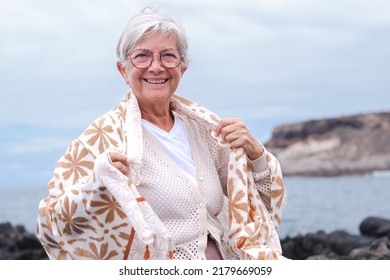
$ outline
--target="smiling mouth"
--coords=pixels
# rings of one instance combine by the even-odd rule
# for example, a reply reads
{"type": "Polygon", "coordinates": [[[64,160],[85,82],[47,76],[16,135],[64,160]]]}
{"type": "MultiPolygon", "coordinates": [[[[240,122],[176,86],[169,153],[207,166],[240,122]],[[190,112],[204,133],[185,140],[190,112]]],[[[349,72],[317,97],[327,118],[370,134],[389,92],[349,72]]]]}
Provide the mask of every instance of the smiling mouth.
{"type": "Polygon", "coordinates": [[[167,82],[169,80],[167,79],[158,80],[154,80],[142,79],[148,83],[153,84],[163,84],[167,82]]]}

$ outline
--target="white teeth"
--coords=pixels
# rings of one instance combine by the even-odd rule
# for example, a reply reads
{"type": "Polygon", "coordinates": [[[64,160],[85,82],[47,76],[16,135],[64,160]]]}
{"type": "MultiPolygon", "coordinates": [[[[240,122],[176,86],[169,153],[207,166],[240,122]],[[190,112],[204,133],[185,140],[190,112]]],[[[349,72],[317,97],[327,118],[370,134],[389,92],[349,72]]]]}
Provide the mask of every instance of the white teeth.
{"type": "Polygon", "coordinates": [[[165,82],[167,80],[145,80],[149,83],[156,84],[161,84],[165,82]]]}

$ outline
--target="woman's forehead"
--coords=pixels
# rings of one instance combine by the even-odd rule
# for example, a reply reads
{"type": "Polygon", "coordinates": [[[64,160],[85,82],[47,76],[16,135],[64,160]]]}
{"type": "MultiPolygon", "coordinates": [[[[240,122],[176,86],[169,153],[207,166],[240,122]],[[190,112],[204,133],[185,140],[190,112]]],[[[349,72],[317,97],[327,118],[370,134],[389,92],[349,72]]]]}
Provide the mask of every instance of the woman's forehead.
{"type": "Polygon", "coordinates": [[[171,34],[164,34],[159,31],[157,31],[152,33],[146,34],[144,35],[135,46],[135,49],[140,48],[148,49],[155,48],[177,48],[177,41],[175,36],[171,34]]]}

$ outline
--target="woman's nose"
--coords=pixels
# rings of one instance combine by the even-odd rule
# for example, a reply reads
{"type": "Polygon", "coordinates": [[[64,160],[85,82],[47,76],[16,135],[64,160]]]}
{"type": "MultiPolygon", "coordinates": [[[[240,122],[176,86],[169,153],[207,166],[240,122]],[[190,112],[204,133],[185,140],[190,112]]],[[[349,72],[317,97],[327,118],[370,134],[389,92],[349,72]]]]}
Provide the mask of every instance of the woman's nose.
{"type": "Polygon", "coordinates": [[[152,61],[149,67],[149,70],[154,71],[160,71],[164,70],[164,68],[160,58],[159,55],[153,55],[152,61]]]}

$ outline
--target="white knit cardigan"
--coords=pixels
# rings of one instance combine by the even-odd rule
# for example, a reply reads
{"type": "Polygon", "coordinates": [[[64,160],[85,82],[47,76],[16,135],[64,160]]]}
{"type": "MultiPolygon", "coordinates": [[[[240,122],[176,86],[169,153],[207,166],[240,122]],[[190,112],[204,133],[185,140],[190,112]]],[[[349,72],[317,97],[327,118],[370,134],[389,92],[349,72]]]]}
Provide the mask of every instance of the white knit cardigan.
{"type": "MultiPolygon", "coordinates": [[[[146,200],[142,197],[137,189],[141,182],[140,171],[142,167],[144,137],[141,125],[141,116],[137,101],[133,94],[129,92],[118,106],[92,123],[84,133],[72,142],[64,156],[57,162],[53,177],[49,183],[49,196],[40,201],[37,225],[37,235],[48,255],[52,259],[172,259],[175,248],[166,227],[146,200]],[[108,155],[111,149],[125,153],[130,160],[131,171],[129,176],[125,176],[112,165],[108,155]]],[[[230,151],[227,185],[227,197],[222,213],[219,217],[224,228],[222,243],[240,259],[283,259],[279,238],[277,232],[281,222],[281,213],[286,201],[286,195],[279,163],[273,155],[265,150],[268,167],[260,174],[254,174],[243,149],[239,148],[230,151]],[[254,175],[270,179],[271,191],[267,193],[254,183],[254,175]]],[[[212,133],[219,121],[218,117],[205,108],[181,97],[173,96],[170,107],[180,114],[207,127],[212,133]]],[[[229,145],[220,139],[216,139],[220,145],[229,145]]]]}

